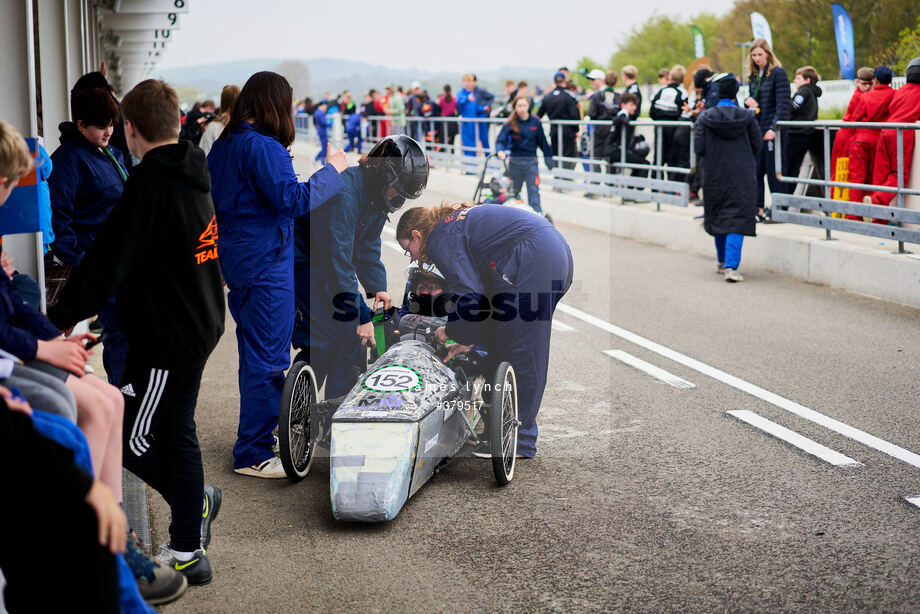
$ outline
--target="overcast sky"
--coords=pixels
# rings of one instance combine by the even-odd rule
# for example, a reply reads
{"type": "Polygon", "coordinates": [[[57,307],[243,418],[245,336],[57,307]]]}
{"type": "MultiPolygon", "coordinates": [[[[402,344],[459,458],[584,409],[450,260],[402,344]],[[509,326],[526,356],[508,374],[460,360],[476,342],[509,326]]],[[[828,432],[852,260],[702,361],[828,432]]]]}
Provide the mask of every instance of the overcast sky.
{"type": "Polygon", "coordinates": [[[734,4],[733,0],[684,1],[680,0],[649,0],[572,2],[564,0],[515,0],[385,1],[353,0],[347,1],[263,0],[255,3],[238,0],[189,0],[190,12],[180,17],[180,26],[159,65],[161,69],[245,59],[327,57],[369,62],[393,67],[456,71],[481,70],[503,66],[547,66],[572,65],[583,55],[605,62],[631,29],[655,13],[683,17],[705,10],[722,14],[734,4]]]}

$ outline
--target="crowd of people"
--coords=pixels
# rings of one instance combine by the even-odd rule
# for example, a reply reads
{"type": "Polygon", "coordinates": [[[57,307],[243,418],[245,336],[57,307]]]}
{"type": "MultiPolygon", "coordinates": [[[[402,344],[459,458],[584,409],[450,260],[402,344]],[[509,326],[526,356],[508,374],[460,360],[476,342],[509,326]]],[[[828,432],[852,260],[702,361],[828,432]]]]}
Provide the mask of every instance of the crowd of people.
{"type": "MultiPolygon", "coordinates": [[[[231,457],[236,474],[261,478],[285,478],[276,433],[281,392],[293,345],[311,365],[329,397],[342,394],[351,386],[362,348],[376,343],[369,317],[378,304],[391,308],[381,250],[381,232],[388,217],[425,191],[429,172],[428,158],[419,142],[404,134],[383,137],[352,167],[343,151],[323,150],[323,166],[302,183],[295,174],[289,149],[295,138],[293,91],[282,75],[260,71],[240,87],[225,86],[219,106],[206,100],[182,115],[175,90],[161,80],[143,80],[120,100],[101,72],[82,76],[71,93],[71,121],[60,124],[61,144],[51,155],[30,152],[25,139],[10,125],[0,121],[0,205],[21,181],[46,183],[40,208],[48,219],[46,266],[63,285],[52,292],[18,271],[4,254],[0,287],[0,449],[9,463],[0,476],[5,490],[28,502],[54,492],[55,506],[4,506],[0,515],[5,606],[10,612],[63,610],[76,603],[94,612],[151,612],[149,606],[177,600],[190,584],[207,584],[214,575],[207,549],[224,494],[205,480],[195,418],[203,369],[223,332],[226,308],[235,322],[239,363],[239,426],[231,457]],[[169,505],[168,539],[154,558],[128,525],[121,504],[123,466],[156,490],[169,505]],[[67,572],[55,591],[43,590],[37,570],[55,548],[52,524],[73,538],[88,563],[67,572]],[[101,342],[106,382],[86,362],[101,342]],[[73,333],[76,326],[98,314],[102,333],[73,333]],[[13,467],[27,458],[39,467],[42,480],[13,467]],[[350,317],[330,316],[344,298],[350,317]],[[50,298],[46,315],[40,311],[42,292],[50,298]]],[[[572,283],[572,254],[563,236],[545,219],[509,206],[456,204],[413,208],[401,217],[396,239],[425,274],[411,278],[406,300],[423,295],[423,281],[453,293],[457,310],[475,307],[482,296],[511,288],[541,296],[530,317],[485,324],[444,318],[435,338],[450,345],[447,359],[489,345],[489,361],[509,361],[517,370],[520,425],[517,456],[531,459],[537,452],[537,415],[546,381],[553,310],[572,283]]],[[[517,104],[518,130],[529,125],[528,105],[517,104]]],[[[466,101],[473,104],[477,91],[471,85],[466,101]]]]}
{"type": "MultiPolygon", "coordinates": [[[[461,151],[471,158],[493,151],[509,161],[508,174],[515,196],[526,184],[528,204],[540,212],[538,149],[543,152],[547,168],[573,169],[579,159],[604,160],[610,172],[627,172],[638,177],[647,176],[650,162],[667,168],[663,173],[668,179],[689,182],[691,201],[703,205],[704,164],[702,159],[691,169],[691,132],[700,127],[697,121],[703,111],[721,105],[719,84],[728,79],[746,87],[747,95],[740,100],[737,91],[728,101],[738,108],[751,110],[760,133],[759,146],[750,145],[754,164],[751,191],[746,184],[740,193],[750,194],[738,216],[746,220],[750,200],[754,222],[769,221],[766,193],[786,193],[796,190],[797,183],[779,180],[777,176],[799,177],[807,153],[815,177],[888,187],[897,186],[897,147],[895,130],[843,129],[831,133],[831,169],[824,169],[824,145],[822,132],[806,125],[783,128],[781,168],[776,168],[777,121],[811,122],[818,118],[821,92],[818,73],[812,66],[800,66],[789,76],[765,39],[756,39],[750,46],[746,76],[714,71],[711,66],[699,66],[691,76],[681,64],[658,71],[656,88],[647,84],[648,114],[652,120],[669,122],[660,129],[660,156],[649,160],[651,147],[630,123],[639,117],[644,96],[635,66],[625,66],[619,71],[581,71],[591,85],[586,89],[578,87],[565,66],[556,71],[551,88],[531,90],[525,81],[506,80],[504,93],[498,97],[480,87],[474,74],[466,74],[456,98],[447,84],[436,100],[416,81],[411,88],[388,86],[383,94],[371,89],[361,105],[346,104],[350,94],[331,100],[327,95],[320,104],[341,114],[350,149],[359,149],[364,137],[409,132],[416,140],[452,145],[459,134],[461,151]],[[494,144],[489,142],[488,124],[481,120],[490,117],[507,118],[494,144]],[[540,118],[566,122],[552,128],[547,140],[540,118]],[[434,122],[436,117],[457,117],[480,120],[475,122],[434,122]],[[370,135],[361,133],[361,117],[387,117],[366,125],[370,135]],[[432,121],[407,122],[406,117],[431,117],[432,121]],[[604,123],[576,125],[577,119],[604,123]]],[[[886,66],[860,68],[844,121],[873,122],[913,122],[920,118],[920,107],[913,89],[920,67],[913,63],[907,69],[907,84],[896,93],[891,84],[894,73],[886,66]]],[[[893,198],[891,191],[835,190],[842,198],[859,203],[889,205],[893,198]]],[[[908,181],[915,133],[904,131],[904,184],[908,181]]],[[[720,269],[733,269],[727,281],[741,281],[734,258],[724,267],[723,250],[718,249],[720,269]]],[[[744,232],[724,234],[754,235],[754,224],[743,223],[744,232]]],[[[308,98],[297,110],[308,113],[312,104],[308,98]]],[[[713,205],[717,189],[710,185],[708,202],[713,205]]],[[[596,162],[583,162],[586,171],[597,170],[596,162]]],[[[323,152],[329,137],[322,134],[323,152]]],[[[717,246],[726,238],[716,236],[717,246]]]]}

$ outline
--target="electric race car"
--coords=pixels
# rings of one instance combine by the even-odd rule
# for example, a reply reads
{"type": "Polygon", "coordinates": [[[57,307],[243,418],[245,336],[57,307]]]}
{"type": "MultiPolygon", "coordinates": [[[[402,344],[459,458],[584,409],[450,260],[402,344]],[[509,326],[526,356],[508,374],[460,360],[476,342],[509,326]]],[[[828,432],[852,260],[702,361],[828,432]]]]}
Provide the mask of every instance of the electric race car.
{"type": "Polygon", "coordinates": [[[402,317],[396,331],[393,309],[375,314],[375,340],[380,353],[344,397],[324,401],[319,398],[315,376],[307,362],[297,361],[287,372],[279,415],[279,454],[288,477],[297,481],[307,474],[320,446],[328,447],[330,462],[330,498],[335,519],[371,522],[393,520],[405,503],[449,459],[455,456],[465,444],[488,442],[494,475],[500,485],[508,484],[514,475],[518,425],[517,390],[514,370],[508,362],[501,362],[492,373],[486,373],[483,358],[475,350],[444,363],[447,349],[436,341],[434,331],[443,323],[440,319],[413,314],[402,317]]]}

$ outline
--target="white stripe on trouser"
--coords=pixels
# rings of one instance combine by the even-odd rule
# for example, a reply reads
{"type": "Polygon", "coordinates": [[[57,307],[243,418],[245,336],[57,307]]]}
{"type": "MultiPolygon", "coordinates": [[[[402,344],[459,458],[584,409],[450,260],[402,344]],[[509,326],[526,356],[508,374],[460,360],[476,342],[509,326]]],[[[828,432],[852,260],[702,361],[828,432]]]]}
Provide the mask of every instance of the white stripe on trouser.
{"type": "Polygon", "coordinates": [[[149,449],[149,444],[145,438],[151,423],[153,414],[162,394],[162,390],[165,386],[167,372],[156,369],[151,369],[150,378],[148,386],[133,425],[129,442],[130,449],[136,456],[140,456],[149,449]]]}
{"type": "MultiPolygon", "coordinates": [[[[160,370],[161,381],[157,389],[156,397],[152,399],[151,405],[147,412],[145,420],[141,427],[141,438],[145,437],[147,433],[149,433],[152,427],[152,419],[161,398],[167,382],[168,371],[164,370],[160,370]]],[[[150,447],[144,439],[145,451],[150,447]]]]}

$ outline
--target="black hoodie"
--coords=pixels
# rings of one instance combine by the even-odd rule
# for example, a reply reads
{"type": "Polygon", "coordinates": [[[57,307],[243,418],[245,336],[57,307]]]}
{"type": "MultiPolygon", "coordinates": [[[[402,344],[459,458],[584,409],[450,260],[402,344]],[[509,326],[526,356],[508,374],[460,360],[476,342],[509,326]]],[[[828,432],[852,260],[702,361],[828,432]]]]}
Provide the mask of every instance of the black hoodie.
{"type": "MultiPolygon", "coordinates": [[[[822,95],[822,91],[817,85],[807,82],[800,88],[795,93],[792,98],[791,106],[790,121],[815,121],[818,117],[818,98],[822,95]]],[[[793,127],[788,129],[791,134],[811,134],[814,129],[805,127],[793,127]]]]}
{"type": "Polygon", "coordinates": [[[155,368],[193,369],[203,365],[224,330],[224,297],[216,250],[217,230],[210,193],[210,178],[204,152],[187,141],[155,148],[147,153],[127,181],[123,196],[104,223],[82,262],[71,275],[57,305],[49,311],[49,318],[63,330],[94,314],[114,293],[119,330],[125,334],[129,348],[127,362],[155,368]]]}
{"type": "Polygon", "coordinates": [[[754,111],[737,107],[721,105],[705,109],[698,117],[696,124],[695,151],[702,161],[702,180],[704,208],[704,227],[709,234],[716,235],[735,233],[751,236],[755,235],[756,187],[755,156],[760,153],[762,146],[761,134],[754,111]]]}

